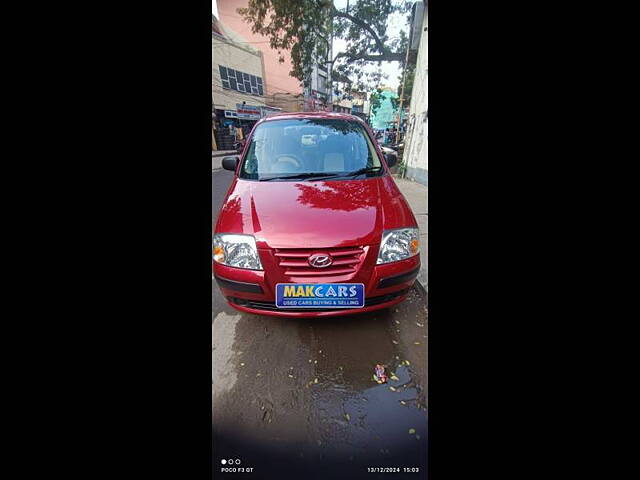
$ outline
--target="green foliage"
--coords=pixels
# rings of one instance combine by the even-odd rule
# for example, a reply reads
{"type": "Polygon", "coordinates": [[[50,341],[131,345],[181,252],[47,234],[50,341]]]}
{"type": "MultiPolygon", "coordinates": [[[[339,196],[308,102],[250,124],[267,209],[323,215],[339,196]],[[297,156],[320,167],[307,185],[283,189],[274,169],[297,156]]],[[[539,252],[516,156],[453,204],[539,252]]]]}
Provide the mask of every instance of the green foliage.
{"type": "Polygon", "coordinates": [[[253,33],[258,33],[269,38],[270,47],[278,51],[280,55],[280,62],[284,61],[283,51],[290,50],[292,59],[293,69],[290,75],[302,81],[305,76],[309,74],[314,58],[326,58],[329,46],[327,37],[322,34],[327,32],[328,21],[326,14],[327,10],[332,3],[328,0],[303,0],[299,1],[281,0],[249,0],[248,7],[238,9],[238,13],[251,25],[253,33]]]}
{"type": "Polygon", "coordinates": [[[367,85],[378,83],[382,75],[379,69],[371,74],[363,72],[362,67],[367,64],[385,61],[403,61],[407,43],[407,36],[403,31],[398,38],[390,39],[387,34],[387,23],[390,15],[396,12],[407,13],[412,3],[408,0],[350,0],[348,9],[339,10],[334,7],[332,0],[249,0],[247,8],[238,9],[238,13],[250,24],[253,32],[264,35],[269,39],[271,48],[279,51],[283,62],[282,51],[291,50],[293,68],[290,75],[302,81],[307,78],[315,61],[324,61],[338,73],[351,79],[346,89],[364,90],[367,85]],[[345,39],[346,49],[329,58],[331,37],[345,39]]]}
{"type": "Polygon", "coordinates": [[[377,88],[375,91],[370,94],[370,100],[369,98],[370,105],[371,117],[375,116],[377,111],[380,107],[382,101],[384,97],[383,95],[383,91],[381,88],[377,88]]]}
{"type": "Polygon", "coordinates": [[[405,161],[403,160],[405,159],[400,159],[397,167],[396,172],[401,178],[404,178],[405,177],[405,173],[407,166],[405,161]]]}
{"type": "Polygon", "coordinates": [[[390,99],[392,107],[394,111],[397,111],[399,107],[399,98],[397,97],[391,97],[390,99]]]}

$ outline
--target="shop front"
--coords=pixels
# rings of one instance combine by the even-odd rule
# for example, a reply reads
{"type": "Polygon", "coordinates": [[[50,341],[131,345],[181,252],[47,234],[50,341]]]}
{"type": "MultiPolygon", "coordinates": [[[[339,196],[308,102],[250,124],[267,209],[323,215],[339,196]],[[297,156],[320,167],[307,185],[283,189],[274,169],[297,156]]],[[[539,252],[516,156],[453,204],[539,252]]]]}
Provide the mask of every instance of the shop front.
{"type": "Polygon", "coordinates": [[[281,111],[281,109],[273,107],[253,105],[244,104],[236,104],[236,110],[220,109],[216,109],[214,117],[214,128],[217,145],[219,150],[232,149],[234,144],[239,140],[247,137],[258,120],[266,116],[281,111]]]}

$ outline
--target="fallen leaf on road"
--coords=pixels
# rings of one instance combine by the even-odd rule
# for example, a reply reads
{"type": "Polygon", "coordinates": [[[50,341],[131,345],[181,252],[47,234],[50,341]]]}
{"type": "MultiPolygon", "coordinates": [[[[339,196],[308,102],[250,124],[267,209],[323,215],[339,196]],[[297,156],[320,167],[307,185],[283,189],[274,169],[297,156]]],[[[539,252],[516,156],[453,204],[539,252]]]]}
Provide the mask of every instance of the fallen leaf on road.
{"type": "Polygon", "coordinates": [[[288,374],[289,377],[292,378],[293,378],[293,375],[292,374],[288,374]]]}
{"type": "Polygon", "coordinates": [[[244,363],[240,363],[240,366],[244,366],[246,364],[244,363]]]}
{"type": "Polygon", "coordinates": [[[395,319],[395,323],[399,325],[400,323],[400,321],[396,320],[395,319]]]}
{"type": "Polygon", "coordinates": [[[420,327],[424,327],[424,324],[422,324],[418,322],[416,322],[416,325],[420,327]]]}
{"type": "Polygon", "coordinates": [[[319,383],[318,382],[318,378],[315,378],[313,382],[315,384],[319,383]]]}
{"type": "Polygon", "coordinates": [[[399,381],[399,378],[394,374],[392,374],[390,378],[393,380],[398,381],[399,381]]]}
{"type": "Polygon", "coordinates": [[[392,340],[392,343],[397,345],[399,343],[395,340],[392,340]]]}
{"type": "Polygon", "coordinates": [[[390,390],[395,392],[396,390],[397,392],[396,388],[395,388],[392,386],[389,387],[390,390]]]}
{"type": "Polygon", "coordinates": [[[419,345],[422,344],[418,341],[414,342],[415,345],[419,345]]]}
{"type": "Polygon", "coordinates": [[[256,377],[260,377],[261,375],[262,374],[258,372],[256,375],[256,377]]]}
{"type": "Polygon", "coordinates": [[[409,428],[409,434],[413,434],[411,435],[415,434],[415,429],[411,428],[410,430],[409,428]]]}
{"type": "Polygon", "coordinates": [[[376,364],[375,368],[374,379],[379,383],[383,383],[387,381],[387,376],[385,372],[385,368],[384,365],[378,364],[376,364]]]}
{"type": "Polygon", "coordinates": [[[402,400],[399,402],[403,405],[406,405],[406,402],[402,400]]]}
{"type": "Polygon", "coordinates": [[[350,421],[350,417],[348,413],[347,414],[346,412],[345,417],[347,420],[348,421],[350,421]]]}

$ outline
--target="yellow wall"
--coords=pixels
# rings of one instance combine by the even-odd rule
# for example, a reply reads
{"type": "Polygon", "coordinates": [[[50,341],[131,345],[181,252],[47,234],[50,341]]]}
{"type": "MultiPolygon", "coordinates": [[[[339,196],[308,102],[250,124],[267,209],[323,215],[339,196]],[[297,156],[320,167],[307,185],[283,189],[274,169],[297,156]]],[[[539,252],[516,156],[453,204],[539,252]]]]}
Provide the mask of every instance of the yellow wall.
{"type": "Polygon", "coordinates": [[[246,101],[246,105],[265,106],[264,97],[244,93],[222,87],[222,81],[220,76],[219,65],[263,78],[263,86],[265,83],[263,61],[262,54],[255,50],[234,44],[216,35],[212,35],[212,51],[213,57],[212,80],[212,89],[214,108],[219,109],[232,110],[236,110],[236,104],[246,101]]]}

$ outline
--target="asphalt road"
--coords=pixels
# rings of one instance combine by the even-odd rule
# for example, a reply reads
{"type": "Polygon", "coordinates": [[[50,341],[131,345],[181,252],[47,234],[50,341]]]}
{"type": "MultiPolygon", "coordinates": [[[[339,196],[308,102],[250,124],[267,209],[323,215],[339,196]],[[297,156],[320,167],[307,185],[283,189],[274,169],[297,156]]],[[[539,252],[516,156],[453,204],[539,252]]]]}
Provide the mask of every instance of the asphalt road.
{"type": "MultiPolygon", "coordinates": [[[[213,350],[213,412],[214,478],[224,477],[220,469],[229,467],[228,460],[240,460],[234,467],[253,468],[252,473],[228,473],[235,478],[357,478],[387,478],[390,473],[369,473],[366,467],[397,467],[401,473],[393,473],[393,478],[426,478],[427,446],[427,312],[425,300],[415,288],[405,302],[386,310],[331,319],[284,319],[240,313],[227,305],[214,282],[212,322],[213,350]],[[376,364],[382,364],[398,378],[379,385],[372,378],[376,364]],[[403,468],[419,467],[420,473],[405,473],[403,468]]],[[[231,180],[233,173],[217,169],[213,174],[213,195],[214,223],[231,180]]]]}

